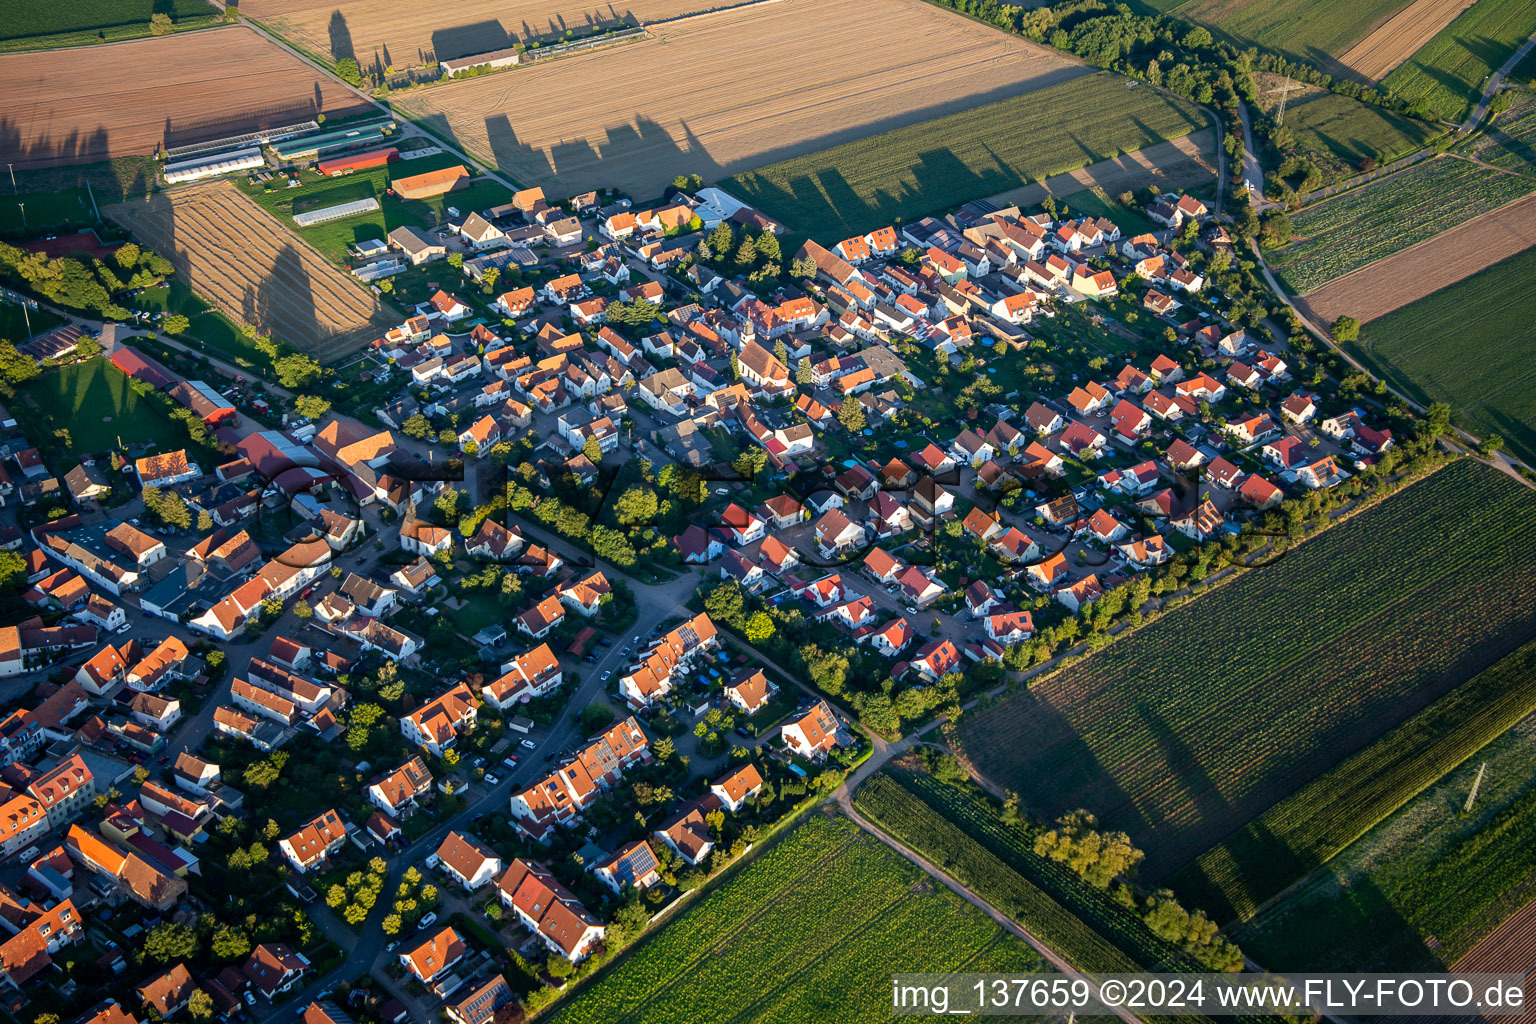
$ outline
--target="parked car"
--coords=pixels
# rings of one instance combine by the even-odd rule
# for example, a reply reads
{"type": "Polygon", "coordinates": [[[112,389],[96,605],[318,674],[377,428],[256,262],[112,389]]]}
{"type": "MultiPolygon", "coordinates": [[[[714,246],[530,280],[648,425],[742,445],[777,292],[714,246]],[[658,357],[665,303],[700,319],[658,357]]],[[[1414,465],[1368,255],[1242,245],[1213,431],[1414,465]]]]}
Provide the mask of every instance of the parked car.
{"type": "Polygon", "coordinates": [[[422,917],[418,923],[418,930],[422,930],[434,925],[437,919],[435,912],[429,912],[422,917]]]}
{"type": "Polygon", "coordinates": [[[499,784],[500,780],[494,773],[488,772],[483,777],[483,781],[487,784],[493,786],[499,784]]]}
{"type": "Polygon", "coordinates": [[[532,741],[526,738],[520,741],[520,744],[523,748],[531,750],[536,749],[536,744],[532,741]]]}

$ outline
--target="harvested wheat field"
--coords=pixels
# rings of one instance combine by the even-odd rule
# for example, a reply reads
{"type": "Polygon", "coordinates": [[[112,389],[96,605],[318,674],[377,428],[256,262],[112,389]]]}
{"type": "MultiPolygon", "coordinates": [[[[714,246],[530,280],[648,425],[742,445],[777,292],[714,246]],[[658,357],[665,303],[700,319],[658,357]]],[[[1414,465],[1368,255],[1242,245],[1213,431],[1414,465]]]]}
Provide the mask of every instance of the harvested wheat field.
{"type": "Polygon", "coordinates": [[[1109,195],[1150,186],[1165,189],[1184,189],[1211,186],[1216,173],[1215,132],[1208,129],[1096,163],[989,197],[991,201],[1001,206],[1016,205],[1026,209],[1040,204],[1048,195],[1060,197],[1092,188],[1103,188],[1109,195]]]}
{"type": "Polygon", "coordinates": [[[0,162],[14,162],[17,169],[99,161],[112,157],[149,156],[163,144],[175,146],[308,119],[320,112],[335,116],[358,112],[365,105],[349,90],[314,71],[249,28],[234,25],[186,34],[100,45],[78,53],[90,56],[68,59],[56,50],[0,55],[0,94],[6,97],[4,113],[0,113],[0,162]]]}
{"type": "Polygon", "coordinates": [[[1078,77],[1090,70],[1070,58],[950,13],[910,0],[786,0],[688,19],[657,27],[652,38],[623,46],[401,94],[395,105],[527,186],[540,185],[562,195],[610,184],[642,197],[656,195],[678,173],[697,173],[713,181],[751,168],[1078,77]]]}
{"type": "Polygon", "coordinates": [[[175,190],[107,207],[104,212],[152,249],[168,254],[194,290],[236,320],[306,350],[325,363],[359,348],[393,320],[370,290],[325,260],[227,182],[213,182],[175,190]]]}
{"type": "Polygon", "coordinates": [[[1399,11],[1338,57],[1339,63],[1372,82],[1379,81],[1407,59],[1472,4],[1475,0],[1415,0],[1409,6],[1399,11]]]}
{"type": "MultiPolygon", "coordinates": [[[[1493,931],[1450,967],[1453,973],[1526,973],[1528,993],[1536,980],[1536,899],[1507,918],[1493,931]]],[[[1525,1012],[1517,1016],[1503,1016],[1499,1018],[1501,1024],[1536,1024],[1536,1007],[1528,999],[1525,1012]]]]}
{"type": "Polygon", "coordinates": [[[354,57],[364,68],[391,66],[401,71],[426,63],[506,48],[520,42],[558,38],[568,30],[578,34],[628,21],[650,22],[720,6],[720,0],[639,0],[635,3],[614,4],[595,0],[465,0],[424,10],[421,0],[247,0],[239,6],[243,15],[264,23],[303,50],[331,59],[354,57]]]}
{"type": "Polygon", "coordinates": [[[1436,236],[1345,275],[1303,296],[1299,303],[1315,322],[1330,323],[1341,314],[1354,317],[1364,324],[1481,271],[1517,253],[1536,246],[1536,193],[1462,223],[1436,236]]]}

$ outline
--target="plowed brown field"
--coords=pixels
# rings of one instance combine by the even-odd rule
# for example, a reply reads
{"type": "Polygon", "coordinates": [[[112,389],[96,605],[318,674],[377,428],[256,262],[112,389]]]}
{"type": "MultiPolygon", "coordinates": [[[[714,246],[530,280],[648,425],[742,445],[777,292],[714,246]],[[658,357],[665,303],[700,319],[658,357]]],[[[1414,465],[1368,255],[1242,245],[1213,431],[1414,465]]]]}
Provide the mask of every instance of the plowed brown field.
{"type": "Polygon", "coordinates": [[[1415,0],[1409,6],[1398,12],[1372,31],[1338,58],[1339,62],[1363,77],[1377,82],[1382,79],[1432,38],[1472,4],[1475,0],[1415,0]]]}
{"type": "Polygon", "coordinates": [[[637,0],[633,3],[612,4],[595,0],[459,0],[452,4],[424,6],[420,0],[245,0],[240,9],[244,15],[267,24],[291,42],[314,54],[333,59],[352,56],[364,67],[391,66],[401,71],[423,63],[504,48],[518,42],[559,37],[568,29],[581,34],[591,28],[616,24],[622,18],[647,22],[721,6],[729,0],[637,0]]]}
{"type": "Polygon", "coordinates": [[[1077,77],[1089,70],[1070,58],[936,8],[907,0],[785,0],[659,26],[651,37],[637,43],[400,94],[395,105],[527,185],[541,185],[563,194],[614,184],[638,196],[656,195],[677,173],[699,173],[709,180],[1077,77]]]}
{"type": "Polygon", "coordinates": [[[1503,1024],[1536,1024],[1536,1005],[1528,998],[1536,981],[1536,923],[1536,901],[1532,901],[1505,920],[1502,924],[1453,965],[1451,969],[1453,973],[1526,973],[1526,1008],[1524,1014],[1489,1018],[1503,1024]]]}
{"type": "Polygon", "coordinates": [[[167,253],[193,289],[233,318],[301,348],[326,362],[359,348],[393,319],[370,290],[329,263],[226,181],[195,185],[108,207],[103,211],[156,251],[167,253]]]}
{"type": "Polygon", "coordinates": [[[1339,278],[1303,296],[1300,304],[1315,322],[1327,324],[1345,314],[1366,323],[1476,273],[1508,257],[1536,245],[1536,195],[1532,195],[1465,222],[1445,232],[1339,278]]]}
{"type": "Polygon", "coordinates": [[[83,50],[19,53],[0,56],[0,94],[5,97],[0,116],[0,160],[21,169],[100,161],[112,157],[152,154],[162,144],[176,145],[219,138],[311,118],[317,113],[332,115],[354,113],[365,106],[353,93],[319,74],[246,26],[229,26],[191,33],[101,45],[83,50]]]}

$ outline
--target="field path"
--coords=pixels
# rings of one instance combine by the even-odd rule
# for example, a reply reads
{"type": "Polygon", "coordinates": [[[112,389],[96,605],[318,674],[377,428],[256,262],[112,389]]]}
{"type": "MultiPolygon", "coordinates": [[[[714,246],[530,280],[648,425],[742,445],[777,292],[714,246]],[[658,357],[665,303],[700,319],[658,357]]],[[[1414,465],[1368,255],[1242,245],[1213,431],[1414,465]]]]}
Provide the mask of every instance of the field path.
{"type": "Polygon", "coordinates": [[[1481,96],[1474,109],[1460,129],[1463,133],[1470,131],[1481,121],[1494,97],[1502,86],[1505,78],[1536,46],[1536,35],[1528,40],[1495,72],[1489,77],[1481,96]]]}
{"type": "Polygon", "coordinates": [[[1456,226],[1442,233],[1348,273],[1302,296],[1298,304],[1304,315],[1320,323],[1330,323],[1340,315],[1353,316],[1364,324],[1476,273],[1508,257],[1536,245],[1536,192],[1456,226]]]}
{"type": "MultiPolygon", "coordinates": [[[[940,882],[983,912],[1009,932],[1022,940],[1058,971],[1072,979],[1084,979],[1096,996],[1098,988],[1060,954],[969,888],[956,881],[914,850],[883,832],[854,809],[846,786],[839,790],[837,801],[840,809],[858,826],[900,854],[931,877],[940,882]]],[[[1127,1009],[1118,1006],[1110,1008],[1114,1015],[1128,1024],[1143,1024],[1142,1020],[1127,1009]]]]}
{"type": "Polygon", "coordinates": [[[1001,206],[1015,205],[1026,208],[1040,204],[1046,196],[1060,197],[1098,186],[1110,194],[1151,184],[1172,188],[1179,188],[1203,185],[1215,177],[1216,134],[1214,129],[1205,129],[1180,138],[1161,143],[988,197],[989,201],[1001,206]]]}

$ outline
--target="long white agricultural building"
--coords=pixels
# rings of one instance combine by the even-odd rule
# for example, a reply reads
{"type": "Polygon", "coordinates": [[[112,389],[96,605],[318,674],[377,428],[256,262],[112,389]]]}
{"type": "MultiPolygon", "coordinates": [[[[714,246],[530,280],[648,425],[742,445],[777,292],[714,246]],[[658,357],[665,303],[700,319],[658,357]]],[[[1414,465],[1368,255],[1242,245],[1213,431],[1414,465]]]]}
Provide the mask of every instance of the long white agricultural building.
{"type": "Polygon", "coordinates": [[[367,212],[378,210],[380,206],[376,198],[370,197],[292,215],[295,224],[301,227],[307,227],[367,212]]]}
{"type": "Polygon", "coordinates": [[[164,165],[164,176],[168,184],[174,184],[192,181],[203,178],[263,167],[265,160],[259,148],[251,148],[236,151],[203,156],[164,165]]]}

